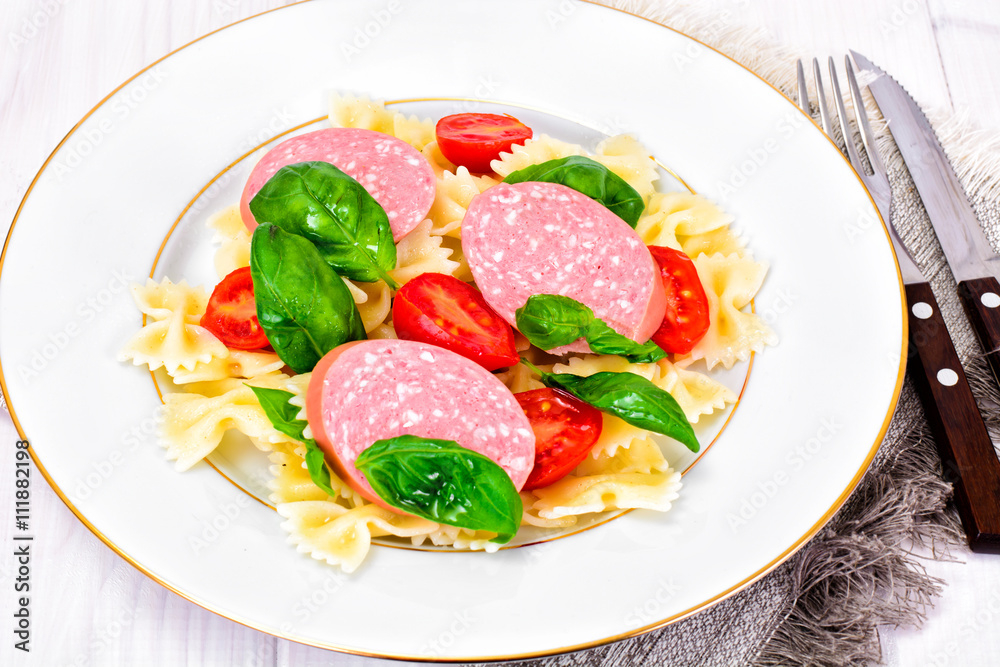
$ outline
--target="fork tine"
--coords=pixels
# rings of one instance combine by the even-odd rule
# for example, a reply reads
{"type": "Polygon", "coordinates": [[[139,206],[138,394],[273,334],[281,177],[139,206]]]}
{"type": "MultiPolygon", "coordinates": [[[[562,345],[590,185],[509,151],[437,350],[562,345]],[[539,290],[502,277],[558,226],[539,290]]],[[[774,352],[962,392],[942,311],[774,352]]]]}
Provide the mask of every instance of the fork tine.
{"type": "Polygon", "coordinates": [[[818,99],[818,105],[820,109],[821,118],[824,131],[828,136],[833,136],[833,129],[831,120],[826,101],[825,92],[822,83],[822,79],[820,67],[818,59],[813,58],[813,72],[816,83],[818,99]]]}
{"type": "Polygon", "coordinates": [[[797,71],[798,93],[798,107],[807,114],[810,114],[808,94],[803,67],[801,59],[798,59],[796,65],[797,71]]]}
{"type": "Polygon", "coordinates": [[[886,169],[878,152],[874,136],[869,123],[865,106],[860,92],[849,56],[845,56],[845,67],[851,92],[851,96],[855,111],[857,123],[862,130],[862,139],[873,170],[877,173],[885,173],[886,169]]]}
{"type": "Polygon", "coordinates": [[[853,135],[850,131],[846,111],[844,107],[834,60],[831,56],[828,63],[829,67],[831,84],[833,88],[835,105],[838,114],[846,148],[850,161],[856,172],[862,176],[862,180],[867,184],[866,173],[863,167],[860,157],[854,144],[853,135]]]}

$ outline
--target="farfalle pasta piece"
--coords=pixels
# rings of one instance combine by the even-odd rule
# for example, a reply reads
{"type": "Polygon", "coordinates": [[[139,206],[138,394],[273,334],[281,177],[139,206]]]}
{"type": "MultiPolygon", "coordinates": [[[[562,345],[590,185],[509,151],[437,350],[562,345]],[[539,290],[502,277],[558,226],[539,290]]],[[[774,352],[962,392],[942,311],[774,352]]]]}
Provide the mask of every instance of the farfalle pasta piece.
{"type": "Polygon", "coordinates": [[[447,236],[461,239],[461,222],[472,199],[486,189],[497,183],[496,179],[486,176],[473,176],[465,166],[459,166],[455,173],[444,171],[437,178],[435,200],[427,216],[432,222],[431,235],[447,236]]]}
{"type": "Polygon", "coordinates": [[[651,380],[658,371],[656,364],[650,363],[639,364],[630,362],[623,357],[610,355],[586,355],[570,357],[565,363],[557,363],[553,365],[551,373],[568,373],[580,376],[587,377],[599,372],[630,372],[651,380]]]}
{"type": "Polygon", "coordinates": [[[212,241],[221,245],[215,253],[214,262],[217,275],[221,279],[236,269],[250,265],[250,244],[251,236],[242,219],[238,205],[233,205],[211,216],[206,225],[216,231],[212,241]]]}
{"type": "Polygon", "coordinates": [[[443,174],[447,172],[454,173],[457,171],[457,166],[444,157],[436,141],[431,141],[420,151],[428,161],[434,171],[437,178],[442,178],[443,174]]]}
{"type": "Polygon", "coordinates": [[[381,280],[373,282],[355,282],[344,278],[344,282],[348,286],[362,319],[366,333],[370,332],[383,323],[391,310],[391,291],[387,284],[381,280]]]}
{"type": "Polygon", "coordinates": [[[433,272],[454,275],[460,267],[459,263],[448,258],[454,253],[450,248],[443,246],[442,237],[431,235],[431,220],[424,220],[397,243],[397,268],[388,273],[401,286],[424,272],[433,272]]]}
{"type": "Polygon", "coordinates": [[[712,203],[699,195],[690,193],[672,192],[668,193],[656,193],[651,196],[643,215],[637,223],[636,230],[642,240],[648,245],[662,246],[682,250],[682,245],[679,238],[700,235],[727,227],[733,220],[732,216],[724,212],[712,203]]]}
{"type": "Polygon", "coordinates": [[[349,509],[365,504],[365,500],[334,473],[330,473],[330,485],[337,495],[333,499],[312,481],[304,461],[305,445],[300,442],[284,446],[276,446],[275,450],[269,455],[271,464],[270,469],[273,477],[268,484],[270,491],[269,499],[276,505],[307,501],[336,501],[349,509]]]}
{"type": "Polygon", "coordinates": [[[438,524],[413,516],[406,516],[392,512],[374,504],[368,504],[350,509],[330,500],[304,500],[278,504],[276,508],[279,514],[286,519],[281,525],[289,534],[289,542],[295,545],[298,551],[333,565],[338,565],[347,573],[354,572],[368,554],[373,537],[391,535],[404,538],[432,534],[437,528],[438,524]]]}
{"type": "Polygon", "coordinates": [[[541,528],[563,528],[575,525],[577,520],[575,515],[569,515],[562,517],[547,519],[539,516],[533,506],[538,499],[533,493],[523,490],[520,494],[523,509],[521,525],[528,525],[541,528]]]}
{"type": "Polygon", "coordinates": [[[527,140],[523,145],[516,144],[511,147],[511,152],[501,152],[499,159],[492,161],[491,165],[494,171],[503,178],[516,171],[534,164],[538,164],[551,160],[566,157],[572,155],[583,155],[583,150],[579,145],[563,142],[543,134],[527,140]]]}
{"type": "Polygon", "coordinates": [[[617,473],[582,476],[570,475],[547,487],[533,491],[538,498],[533,507],[541,518],[553,518],[612,510],[643,508],[664,512],[669,510],[681,486],[679,473],[669,470],[664,472],[647,473],[617,473]]]}
{"type": "Polygon", "coordinates": [[[528,367],[523,364],[518,363],[504,371],[496,374],[496,377],[502,381],[508,388],[514,394],[544,387],[539,378],[528,367]]]}
{"type": "MultiPolygon", "coordinates": [[[[251,389],[242,383],[217,396],[208,396],[190,393],[169,393],[164,396],[164,405],[160,408],[159,433],[162,445],[166,446],[168,459],[176,461],[175,467],[180,471],[187,470],[214,451],[221,441],[226,431],[234,429],[252,438],[254,443],[266,450],[273,444],[295,442],[290,438],[274,429],[251,389]]],[[[267,375],[252,380],[254,385],[275,388],[287,377],[282,375],[267,375]]]]}
{"type": "Polygon", "coordinates": [[[421,533],[411,536],[412,545],[419,546],[427,541],[436,546],[451,546],[457,549],[465,549],[477,551],[484,551],[491,553],[498,551],[501,545],[491,541],[497,534],[487,531],[475,531],[444,524],[438,524],[436,529],[425,533],[421,533]]]}
{"type": "Polygon", "coordinates": [[[689,422],[697,423],[700,417],[725,408],[726,404],[735,403],[738,396],[731,390],[707,375],[681,367],[664,359],[657,362],[661,372],[653,380],[655,384],[672,395],[677,401],[689,422]]]}
{"type": "Polygon", "coordinates": [[[660,447],[647,432],[643,437],[634,438],[628,448],[619,448],[612,454],[602,453],[585,459],[576,469],[573,474],[579,477],[607,474],[630,473],[639,473],[648,474],[668,471],[670,467],[664,456],[660,447]]]}
{"type": "Polygon", "coordinates": [[[624,180],[637,191],[646,200],[655,192],[654,184],[659,178],[655,162],[651,159],[651,153],[632,136],[623,134],[609,137],[598,144],[594,158],[624,180]]]}
{"type": "Polygon", "coordinates": [[[721,227],[715,230],[689,236],[678,236],[677,239],[684,253],[693,258],[703,254],[708,255],[720,254],[725,255],[735,254],[739,256],[752,258],[752,254],[745,248],[745,240],[735,233],[728,227],[721,227]]]}
{"type": "Polygon", "coordinates": [[[648,438],[649,432],[644,429],[631,425],[615,416],[602,412],[602,428],[600,436],[591,451],[591,457],[596,459],[602,456],[613,456],[621,449],[629,449],[635,441],[648,438]]]}
{"type": "Polygon", "coordinates": [[[746,361],[751,353],[761,351],[765,345],[777,344],[777,337],[767,324],[755,314],[740,310],[748,305],[761,286],[768,268],[767,263],[736,255],[700,255],[694,261],[700,279],[705,289],[709,304],[710,326],[705,336],[695,345],[690,354],[692,360],[704,359],[710,370],[720,363],[728,370],[737,361],[746,361]]]}
{"type": "Polygon", "coordinates": [[[435,125],[431,119],[419,119],[415,116],[407,117],[399,112],[387,110],[382,101],[373,101],[366,97],[359,98],[351,95],[336,95],[332,97],[329,121],[333,127],[346,127],[368,129],[392,135],[406,142],[420,152],[435,138],[435,125]]]}
{"type": "Polygon", "coordinates": [[[193,370],[179,368],[170,376],[175,384],[183,384],[221,380],[227,378],[253,378],[278,371],[284,367],[284,362],[273,352],[234,350],[229,350],[229,355],[224,358],[214,358],[206,363],[198,363],[193,370]]]}
{"type": "Polygon", "coordinates": [[[140,310],[152,320],[130,339],[119,353],[119,361],[131,360],[135,365],[147,364],[152,371],[163,367],[172,374],[180,368],[193,371],[199,363],[208,364],[215,358],[227,358],[230,350],[210,332],[198,324],[207,304],[208,296],[201,287],[190,287],[185,280],[175,284],[165,277],[162,282],[156,283],[150,278],[145,285],[132,285],[132,295],[140,310]]]}

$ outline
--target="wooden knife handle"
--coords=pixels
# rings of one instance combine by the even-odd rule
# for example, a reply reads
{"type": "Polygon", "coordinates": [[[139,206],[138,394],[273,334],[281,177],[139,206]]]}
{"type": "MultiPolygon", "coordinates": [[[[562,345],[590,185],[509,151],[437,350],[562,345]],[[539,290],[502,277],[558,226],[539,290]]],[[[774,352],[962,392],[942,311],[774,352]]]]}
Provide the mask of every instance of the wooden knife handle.
{"type": "Polygon", "coordinates": [[[915,283],[905,287],[909,311],[910,371],[922,399],[943,465],[945,478],[954,485],[956,503],[972,551],[1000,554],[1000,463],[968,383],[935,298],[928,283],[915,283]]]}
{"type": "Polygon", "coordinates": [[[968,317],[976,333],[994,375],[1000,384],[1000,283],[993,277],[977,279],[964,281],[959,284],[958,292],[968,317]]]}

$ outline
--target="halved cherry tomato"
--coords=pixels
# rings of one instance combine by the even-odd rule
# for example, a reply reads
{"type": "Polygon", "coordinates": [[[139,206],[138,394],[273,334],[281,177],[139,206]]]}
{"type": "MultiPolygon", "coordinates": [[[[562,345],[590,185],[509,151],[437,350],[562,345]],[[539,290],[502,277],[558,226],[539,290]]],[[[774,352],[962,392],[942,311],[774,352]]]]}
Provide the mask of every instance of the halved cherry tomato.
{"type": "Polygon", "coordinates": [[[694,264],[690,258],[683,252],[666,247],[649,246],[649,250],[660,268],[666,295],[667,305],[664,319],[659,328],[651,337],[656,344],[668,352],[683,354],[689,352],[706,333],[710,324],[708,300],[694,264]]]}
{"type": "Polygon", "coordinates": [[[561,390],[546,387],[516,394],[515,397],[528,418],[536,438],[536,454],[534,467],[522,489],[529,490],[547,486],[563,478],[585,459],[600,436],[604,419],[598,409],[561,390]]]}
{"type": "Polygon", "coordinates": [[[214,289],[200,324],[211,332],[228,347],[247,350],[261,348],[268,345],[267,337],[257,318],[250,267],[243,267],[228,274],[214,289]]]}
{"type": "Polygon", "coordinates": [[[490,162],[499,157],[500,152],[509,152],[513,144],[522,143],[533,136],[532,130],[512,116],[482,113],[461,113],[440,118],[436,126],[436,135],[438,146],[445,158],[457,165],[464,166],[472,172],[491,172],[490,162]]]}
{"type": "Polygon", "coordinates": [[[481,293],[470,285],[449,275],[436,273],[424,273],[406,283],[396,294],[392,308],[393,325],[398,338],[434,344],[471,359],[491,371],[518,363],[519,358],[514,346],[513,329],[486,302],[481,293]]]}

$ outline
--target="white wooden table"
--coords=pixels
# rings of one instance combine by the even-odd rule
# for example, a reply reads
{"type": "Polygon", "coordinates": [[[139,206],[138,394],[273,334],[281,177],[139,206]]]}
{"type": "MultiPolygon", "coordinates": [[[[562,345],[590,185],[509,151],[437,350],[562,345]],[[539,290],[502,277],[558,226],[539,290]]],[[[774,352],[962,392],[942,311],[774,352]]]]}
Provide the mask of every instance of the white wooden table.
{"type": "MultiPolygon", "coordinates": [[[[0,664],[46,667],[57,665],[208,665],[281,666],[389,664],[320,650],[267,636],[205,611],[152,582],[111,551],[78,521],[36,473],[31,492],[36,542],[32,573],[32,653],[15,652],[10,629],[15,598],[12,550],[14,441],[18,438],[8,418],[0,418],[0,534],[5,550],[0,562],[0,607],[3,619],[0,664]]],[[[29,183],[49,153],[72,126],[113,88],[155,59],[205,33],[258,12],[287,3],[280,0],[181,0],[126,3],[107,0],[6,0],[0,4],[0,91],[0,232],[5,232],[29,183]]],[[[862,52],[900,79],[924,106],[963,113],[982,127],[1000,132],[1000,3],[992,0],[851,0],[806,3],[789,0],[705,0],[698,5],[729,14],[733,22],[762,27],[786,45],[816,56],[840,56],[850,47],[862,52]]],[[[1000,557],[962,555],[964,563],[927,562],[927,570],[949,584],[922,628],[885,629],[882,633],[885,660],[892,665],[993,665],[1000,654],[1000,557]]]]}

